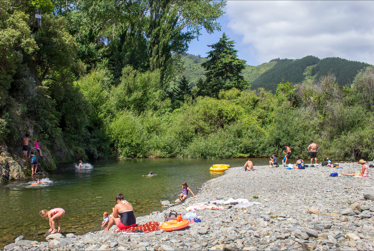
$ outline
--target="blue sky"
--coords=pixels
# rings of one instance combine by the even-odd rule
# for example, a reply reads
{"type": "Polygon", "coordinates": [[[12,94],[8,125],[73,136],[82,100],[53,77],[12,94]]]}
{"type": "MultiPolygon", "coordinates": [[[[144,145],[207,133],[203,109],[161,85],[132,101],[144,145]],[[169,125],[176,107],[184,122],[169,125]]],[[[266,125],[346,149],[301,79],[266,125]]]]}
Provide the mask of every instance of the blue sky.
{"type": "Polygon", "coordinates": [[[216,43],[224,32],[236,43],[235,47],[238,51],[238,57],[247,61],[248,65],[257,65],[267,62],[275,58],[283,58],[298,59],[310,55],[316,56],[320,58],[337,57],[374,64],[374,14],[374,1],[228,1],[225,10],[226,14],[218,20],[223,28],[218,32],[210,35],[203,31],[199,39],[191,42],[188,50],[190,54],[205,56],[210,49],[207,45],[216,43]]]}

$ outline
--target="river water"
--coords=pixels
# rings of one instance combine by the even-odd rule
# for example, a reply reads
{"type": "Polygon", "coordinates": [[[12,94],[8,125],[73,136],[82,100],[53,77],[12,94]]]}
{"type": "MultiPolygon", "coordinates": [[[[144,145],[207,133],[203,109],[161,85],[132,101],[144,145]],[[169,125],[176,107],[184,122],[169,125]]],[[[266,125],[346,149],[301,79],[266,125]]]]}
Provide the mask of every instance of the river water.
{"type": "MultiPolygon", "coordinates": [[[[58,207],[64,208],[66,213],[60,222],[63,235],[68,233],[83,234],[87,232],[100,230],[103,211],[111,212],[111,208],[116,204],[115,197],[121,191],[127,200],[133,205],[136,216],[146,215],[154,211],[162,211],[160,200],[168,200],[173,202],[181,192],[181,185],[183,181],[187,182],[192,191],[196,194],[203,183],[222,174],[210,172],[209,167],[214,164],[228,164],[232,167],[244,166],[245,159],[216,160],[176,159],[147,159],[116,161],[112,160],[92,162],[93,170],[77,170],[72,163],[58,166],[58,171],[48,176],[52,183],[42,186],[30,186],[30,180],[0,184],[0,248],[14,241],[17,236],[22,235],[29,240],[45,240],[44,234],[49,228],[48,221],[39,216],[39,211],[43,209],[47,210],[58,207]],[[141,177],[151,171],[158,176],[152,177],[141,177]]],[[[268,165],[268,159],[252,159],[255,165],[268,165]]]]}

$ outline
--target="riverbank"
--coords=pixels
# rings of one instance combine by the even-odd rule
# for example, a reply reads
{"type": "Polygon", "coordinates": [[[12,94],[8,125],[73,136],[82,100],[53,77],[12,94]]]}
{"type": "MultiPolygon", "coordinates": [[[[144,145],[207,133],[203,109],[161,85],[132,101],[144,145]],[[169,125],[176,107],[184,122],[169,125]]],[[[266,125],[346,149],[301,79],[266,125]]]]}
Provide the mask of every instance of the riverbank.
{"type": "MultiPolygon", "coordinates": [[[[287,170],[283,168],[272,168],[265,166],[255,166],[259,170],[252,172],[245,172],[240,168],[230,168],[224,175],[206,182],[198,193],[196,198],[189,197],[186,202],[168,209],[166,211],[174,210],[183,215],[187,213],[186,207],[199,202],[204,202],[221,199],[240,198],[261,203],[248,208],[232,208],[224,210],[211,210],[207,209],[195,212],[202,222],[190,224],[190,228],[185,230],[173,232],[166,232],[160,231],[147,234],[134,234],[130,235],[96,232],[80,236],[68,235],[64,238],[51,239],[47,242],[18,241],[17,243],[6,246],[7,250],[28,250],[54,248],[97,250],[125,250],[132,249],[161,250],[238,249],[251,250],[262,249],[297,250],[308,249],[325,250],[338,247],[342,250],[371,250],[374,246],[374,201],[363,199],[363,194],[374,192],[373,177],[364,178],[344,177],[329,177],[330,172],[355,172],[360,166],[356,164],[346,163],[341,165],[343,169],[338,170],[326,167],[308,168],[304,170],[287,170]]],[[[164,212],[136,218],[140,225],[149,221],[163,221],[164,212]]]]}

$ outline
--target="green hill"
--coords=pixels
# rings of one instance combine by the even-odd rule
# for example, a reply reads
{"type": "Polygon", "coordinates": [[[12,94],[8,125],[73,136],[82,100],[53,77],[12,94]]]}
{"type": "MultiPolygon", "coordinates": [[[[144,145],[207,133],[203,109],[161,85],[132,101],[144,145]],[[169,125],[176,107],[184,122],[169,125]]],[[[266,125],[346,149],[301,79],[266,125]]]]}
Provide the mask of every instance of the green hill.
{"type": "MultiPolygon", "coordinates": [[[[358,71],[368,66],[370,64],[338,58],[330,58],[320,59],[314,56],[307,56],[301,59],[274,59],[269,62],[256,66],[251,66],[247,65],[243,73],[244,78],[250,82],[252,90],[261,87],[275,92],[278,84],[283,81],[287,82],[298,83],[308,79],[314,79],[331,74],[335,74],[338,84],[343,86],[351,84],[358,71]]],[[[181,58],[183,59],[185,69],[184,74],[192,83],[196,83],[199,78],[204,77],[204,68],[200,65],[208,59],[190,54],[187,54],[181,58]]]]}

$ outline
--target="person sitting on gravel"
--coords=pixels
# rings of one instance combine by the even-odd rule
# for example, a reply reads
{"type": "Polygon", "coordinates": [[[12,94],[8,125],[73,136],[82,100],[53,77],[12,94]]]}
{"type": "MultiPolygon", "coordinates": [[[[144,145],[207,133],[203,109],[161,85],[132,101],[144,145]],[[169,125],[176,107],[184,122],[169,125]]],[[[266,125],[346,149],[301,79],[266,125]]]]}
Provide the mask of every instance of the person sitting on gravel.
{"type": "Polygon", "coordinates": [[[244,171],[253,171],[253,162],[249,160],[251,159],[247,158],[246,157],[246,162],[244,166],[244,171]]]}
{"type": "Polygon", "coordinates": [[[102,232],[106,232],[115,224],[118,228],[122,230],[136,226],[136,219],[134,214],[132,205],[124,199],[123,193],[119,193],[116,197],[116,203],[117,203],[113,209],[113,213],[109,217],[109,222],[106,229],[102,232]]]}
{"type": "MultiPolygon", "coordinates": [[[[367,165],[365,165],[366,163],[367,162],[362,159],[360,160],[359,160],[358,164],[362,165],[362,167],[361,172],[359,177],[369,177],[368,170],[369,172],[369,169],[367,165]]],[[[355,174],[350,174],[342,173],[343,176],[355,176],[355,174]]]]}
{"type": "Polygon", "coordinates": [[[276,154],[273,154],[271,158],[270,156],[270,160],[269,163],[272,168],[274,164],[275,167],[279,167],[277,156],[276,154]]]}
{"type": "Polygon", "coordinates": [[[303,160],[302,161],[301,157],[298,157],[298,159],[295,166],[292,168],[297,169],[305,169],[305,166],[303,160]]]}
{"type": "Polygon", "coordinates": [[[178,196],[180,200],[180,201],[184,201],[187,197],[188,195],[188,191],[192,193],[191,194],[195,197],[196,197],[189,187],[188,186],[186,182],[183,182],[182,185],[182,193],[178,196]]]}

